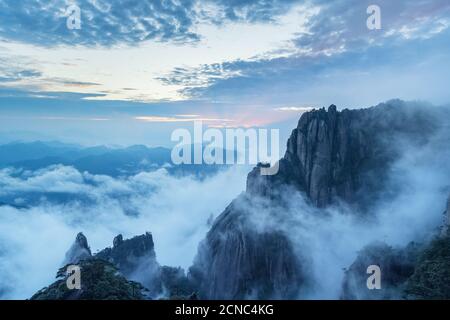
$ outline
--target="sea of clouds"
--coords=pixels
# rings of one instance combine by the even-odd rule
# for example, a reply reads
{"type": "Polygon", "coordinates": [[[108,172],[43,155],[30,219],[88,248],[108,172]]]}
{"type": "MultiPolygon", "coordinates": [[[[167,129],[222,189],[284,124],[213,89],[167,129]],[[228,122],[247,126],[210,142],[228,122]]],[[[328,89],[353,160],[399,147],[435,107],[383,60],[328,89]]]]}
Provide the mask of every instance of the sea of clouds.
{"type": "Polygon", "coordinates": [[[212,221],[229,203],[235,197],[245,189],[245,183],[248,167],[238,166],[223,170],[212,176],[201,179],[190,176],[179,177],[171,176],[163,169],[152,172],[142,172],[133,176],[117,178],[80,172],[70,166],[54,166],[35,171],[25,171],[13,168],[0,170],[0,197],[14,200],[15,206],[0,206],[0,299],[18,299],[29,298],[33,293],[54,281],[57,269],[61,266],[65,253],[73,242],[77,233],[82,231],[87,237],[93,253],[111,245],[114,237],[121,232],[126,239],[149,231],[153,234],[157,259],[160,264],[186,268],[190,266],[197,250],[197,246],[208,230],[212,221]]]}

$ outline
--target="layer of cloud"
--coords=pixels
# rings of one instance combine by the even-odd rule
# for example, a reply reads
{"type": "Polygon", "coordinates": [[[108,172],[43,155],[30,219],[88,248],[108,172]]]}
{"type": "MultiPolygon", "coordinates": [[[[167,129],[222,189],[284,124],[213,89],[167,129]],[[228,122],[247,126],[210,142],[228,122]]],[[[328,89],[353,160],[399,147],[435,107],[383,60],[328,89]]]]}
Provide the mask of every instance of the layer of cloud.
{"type": "Polygon", "coordinates": [[[209,0],[204,2],[208,5],[201,11],[203,15],[208,17],[216,23],[220,24],[226,21],[266,22],[276,22],[276,18],[281,15],[284,14],[296,4],[305,2],[301,0],[209,0]]]}
{"type": "MultiPolygon", "coordinates": [[[[0,36],[6,39],[46,46],[62,44],[71,45],[75,44],[108,46],[122,43],[134,45],[147,40],[186,42],[199,41],[200,37],[196,29],[199,23],[211,23],[221,25],[234,22],[257,23],[277,23],[277,19],[299,4],[320,8],[320,13],[309,22],[309,29],[307,33],[299,35],[297,43],[306,48],[329,50],[368,41],[372,36],[367,36],[365,22],[367,18],[366,8],[373,3],[369,0],[335,1],[312,0],[308,1],[292,0],[208,0],[204,1],[190,0],[180,2],[172,0],[143,1],[125,0],[111,2],[103,0],[53,0],[49,1],[35,0],[28,0],[18,3],[7,0],[1,0],[0,5],[0,18],[2,25],[0,36]],[[67,29],[68,8],[72,5],[79,6],[81,15],[81,29],[67,29]]],[[[377,1],[382,10],[383,32],[378,33],[384,36],[400,35],[404,37],[427,37],[448,27],[449,3],[444,0],[429,0],[413,3],[405,0],[393,1],[377,1]]]]}
{"type": "Polygon", "coordinates": [[[73,241],[77,232],[82,231],[87,236],[93,252],[111,245],[113,237],[121,233],[127,238],[149,231],[153,233],[157,258],[161,264],[186,267],[190,265],[195,254],[198,242],[203,238],[209,227],[209,222],[225,208],[228,203],[245,188],[246,168],[233,168],[201,181],[191,177],[176,178],[170,176],[163,170],[152,172],[144,172],[128,178],[116,179],[106,176],[98,176],[80,172],[70,167],[57,166],[35,172],[24,172],[11,169],[0,171],[1,194],[16,195],[20,204],[28,194],[39,192],[43,194],[40,204],[27,209],[18,209],[7,206],[0,206],[0,269],[1,275],[0,286],[4,291],[0,298],[28,298],[35,292],[53,281],[56,271],[64,259],[64,255],[73,241]],[[62,194],[69,194],[64,204],[56,204],[47,200],[45,195],[62,194]]]}
{"type": "Polygon", "coordinates": [[[300,1],[288,0],[255,1],[189,0],[178,1],[172,0],[158,0],[146,1],[124,0],[111,2],[103,0],[80,0],[76,1],[64,0],[43,1],[39,0],[27,0],[19,3],[7,0],[1,0],[0,5],[0,19],[2,23],[0,30],[0,36],[6,39],[36,44],[42,46],[49,46],[62,44],[69,45],[77,44],[90,46],[94,45],[107,46],[123,43],[133,45],[148,40],[179,42],[196,42],[201,38],[196,31],[196,25],[200,22],[222,24],[228,21],[263,22],[273,22],[275,17],[286,12],[295,3],[300,1]],[[74,12],[68,10],[72,4],[79,7],[81,15],[81,29],[67,29],[67,17],[74,12]]]}
{"type": "MultiPolygon", "coordinates": [[[[335,85],[334,91],[339,92],[342,88],[337,88],[344,82],[348,89],[347,81],[358,83],[379,81],[382,86],[384,77],[395,78],[397,73],[403,73],[407,66],[420,67],[434,59],[425,71],[424,77],[435,77],[437,83],[442,76],[439,65],[446,62],[438,57],[445,55],[441,49],[447,46],[450,22],[450,4],[446,1],[434,0],[412,3],[408,1],[381,1],[377,3],[381,11],[381,30],[369,30],[366,25],[366,21],[369,16],[366,11],[371,1],[308,1],[310,8],[317,8],[318,12],[311,9],[305,26],[306,30],[297,34],[286,47],[286,53],[280,57],[254,57],[250,59],[230,61],[212,65],[202,65],[192,69],[177,68],[171,73],[160,79],[166,84],[183,84],[182,95],[198,98],[218,99],[224,101],[254,101],[295,103],[295,99],[302,98],[302,103],[317,103],[320,89],[326,90],[335,85]],[[390,76],[383,71],[391,69],[390,76]],[[290,96],[293,101],[288,101],[290,96]]],[[[400,92],[399,97],[413,99],[430,99],[435,93],[424,96],[410,96],[419,90],[415,86],[423,86],[428,80],[419,85],[401,78],[397,83],[388,85],[383,91],[387,91],[391,88],[400,92]],[[411,85],[408,95],[403,96],[403,91],[411,85]]],[[[376,99],[381,100],[395,97],[387,94],[376,99]]],[[[367,99],[363,103],[377,103],[372,99],[367,99]]],[[[413,70],[411,76],[419,71],[413,70]]],[[[342,101],[328,101],[338,103],[342,101]]]]}

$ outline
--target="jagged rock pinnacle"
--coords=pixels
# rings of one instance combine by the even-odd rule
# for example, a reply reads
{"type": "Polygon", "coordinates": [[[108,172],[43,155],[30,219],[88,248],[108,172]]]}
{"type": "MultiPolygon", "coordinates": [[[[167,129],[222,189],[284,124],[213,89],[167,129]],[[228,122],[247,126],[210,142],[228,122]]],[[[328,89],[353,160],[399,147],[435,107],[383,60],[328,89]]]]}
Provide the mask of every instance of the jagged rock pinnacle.
{"type": "Polygon", "coordinates": [[[119,245],[123,243],[123,238],[122,234],[120,234],[116,236],[113,240],[113,247],[115,248],[119,246],[119,245]]]}
{"type": "Polygon", "coordinates": [[[65,256],[64,263],[63,262],[64,265],[71,264],[77,264],[79,261],[88,259],[92,257],[91,251],[89,247],[87,238],[86,238],[82,232],[81,232],[77,234],[75,241],[67,252],[65,256]]]}

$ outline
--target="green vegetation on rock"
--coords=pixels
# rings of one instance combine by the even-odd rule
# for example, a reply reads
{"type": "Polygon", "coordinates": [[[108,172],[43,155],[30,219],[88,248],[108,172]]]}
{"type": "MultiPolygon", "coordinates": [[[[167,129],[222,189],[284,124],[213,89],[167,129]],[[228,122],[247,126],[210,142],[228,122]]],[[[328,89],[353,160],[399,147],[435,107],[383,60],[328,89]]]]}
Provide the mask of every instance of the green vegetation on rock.
{"type": "Polygon", "coordinates": [[[419,299],[450,299],[450,235],[448,234],[444,237],[435,239],[422,254],[419,260],[414,273],[408,281],[406,291],[408,298],[419,299]]]}
{"type": "Polygon", "coordinates": [[[140,300],[145,299],[144,288],[141,284],[128,280],[120,274],[116,268],[112,264],[100,259],[91,259],[82,261],[78,264],[81,269],[81,289],[68,289],[66,282],[67,278],[66,267],[59,269],[57,276],[58,280],[49,286],[41,290],[31,297],[31,300],[140,300]]]}

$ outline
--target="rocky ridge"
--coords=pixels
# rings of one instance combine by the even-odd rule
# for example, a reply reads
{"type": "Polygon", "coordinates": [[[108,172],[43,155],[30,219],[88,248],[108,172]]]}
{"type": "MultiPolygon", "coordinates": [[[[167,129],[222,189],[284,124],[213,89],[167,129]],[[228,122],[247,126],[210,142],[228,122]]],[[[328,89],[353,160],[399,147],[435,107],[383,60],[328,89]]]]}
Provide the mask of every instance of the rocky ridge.
{"type": "Polygon", "coordinates": [[[152,234],[147,231],[145,234],[124,240],[121,233],[113,239],[113,246],[104,249],[95,254],[91,254],[87,239],[82,232],[78,234],[73,244],[66,254],[64,265],[57,273],[57,281],[48,287],[44,288],[31,298],[43,300],[48,299],[100,299],[146,299],[169,298],[186,299],[195,297],[194,288],[187,278],[183,269],[165,266],[160,266],[156,259],[152,234]],[[67,275],[66,270],[69,265],[77,265],[81,267],[82,281],[82,290],[68,290],[66,284],[67,275]]]}

